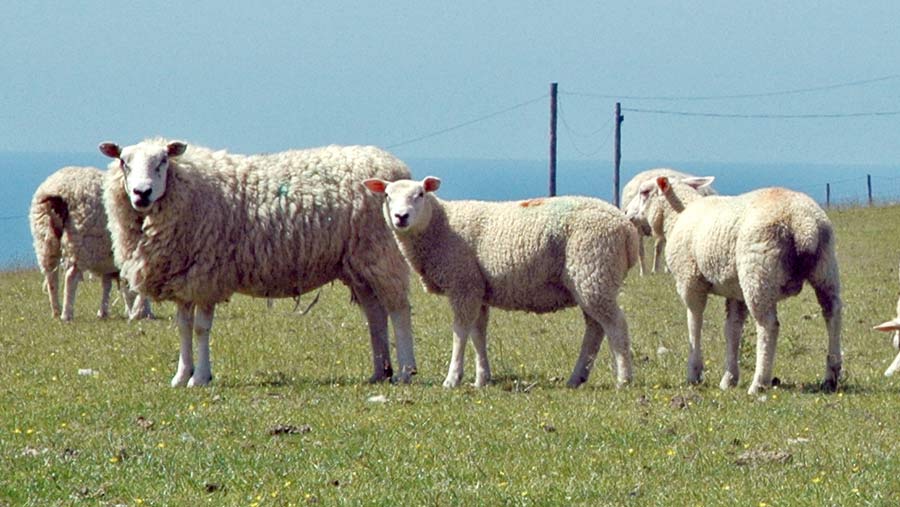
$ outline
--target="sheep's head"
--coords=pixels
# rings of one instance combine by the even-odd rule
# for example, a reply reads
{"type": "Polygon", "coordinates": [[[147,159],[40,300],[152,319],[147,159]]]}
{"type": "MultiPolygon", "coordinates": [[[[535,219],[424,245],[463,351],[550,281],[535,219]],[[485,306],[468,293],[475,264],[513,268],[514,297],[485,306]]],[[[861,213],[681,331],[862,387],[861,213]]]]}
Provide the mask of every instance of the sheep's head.
{"type": "Polygon", "coordinates": [[[706,187],[714,181],[714,177],[696,177],[682,178],[671,180],[667,177],[662,176],[643,182],[639,188],[639,192],[625,207],[626,216],[637,225],[644,223],[654,224],[662,221],[666,207],[672,208],[677,214],[683,210],[682,198],[686,197],[685,193],[689,193],[697,196],[701,195],[698,189],[706,187]]]}
{"type": "Polygon", "coordinates": [[[187,147],[184,142],[174,141],[164,145],[159,143],[145,142],[123,148],[114,143],[105,142],[99,145],[100,152],[118,161],[119,169],[123,171],[124,179],[124,189],[127,194],[134,209],[140,212],[147,211],[150,206],[164,195],[166,189],[167,175],[170,159],[182,155],[187,147]]]}
{"type": "MultiPolygon", "coordinates": [[[[900,350],[900,299],[898,299],[897,307],[898,309],[897,316],[892,320],[885,322],[874,327],[875,330],[892,333],[892,343],[894,348],[900,350]]],[[[900,352],[893,362],[885,372],[885,376],[892,376],[900,366],[900,352]]]]}
{"type": "Polygon", "coordinates": [[[430,176],[425,178],[421,182],[410,180],[400,180],[393,182],[389,182],[379,179],[369,179],[362,182],[368,190],[376,194],[385,194],[385,200],[383,208],[386,220],[397,233],[422,230],[430,220],[430,208],[427,204],[426,194],[437,190],[440,185],[440,179],[430,176]]]}

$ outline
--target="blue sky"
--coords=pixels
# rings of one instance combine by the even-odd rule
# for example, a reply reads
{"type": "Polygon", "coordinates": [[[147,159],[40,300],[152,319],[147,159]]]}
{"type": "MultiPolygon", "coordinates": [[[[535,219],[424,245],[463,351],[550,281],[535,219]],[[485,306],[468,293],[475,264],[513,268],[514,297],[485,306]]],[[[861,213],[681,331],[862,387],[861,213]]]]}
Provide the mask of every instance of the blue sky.
{"type": "MultiPolygon", "coordinates": [[[[691,101],[622,99],[624,108],[749,115],[793,115],[900,111],[900,3],[893,1],[663,1],[593,2],[467,1],[302,2],[78,2],[12,1],[0,3],[0,150],[92,152],[103,139],[128,144],[156,134],[238,152],[262,152],[335,143],[388,145],[402,158],[443,158],[546,159],[550,82],[559,82],[561,115],[559,159],[611,159],[613,97],[695,97],[756,94],[823,87],[887,77],[879,81],[812,92],[740,99],[691,101]],[[507,112],[416,142],[405,142],[522,104],[507,112]]],[[[694,117],[627,112],[623,130],[624,160],[894,164],[900,161],[900,115],[804,119],[694,117]]]]}

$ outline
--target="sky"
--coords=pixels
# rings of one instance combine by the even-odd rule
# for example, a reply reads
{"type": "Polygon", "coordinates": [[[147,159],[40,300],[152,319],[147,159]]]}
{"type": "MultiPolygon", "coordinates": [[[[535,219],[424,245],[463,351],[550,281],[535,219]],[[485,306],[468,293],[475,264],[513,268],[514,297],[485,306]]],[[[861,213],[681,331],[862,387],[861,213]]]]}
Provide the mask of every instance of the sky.
{"type": "Polygon", "coordinates": [[[900,1],[859,1],[586,1],[308,1],[72,2],[12,0],[0,3],[0,151],[93,152],[99,142],[109,140],[125,145],[158,135],[241,153],[267,152],[329,144],[376,144],[404,158],[544,159],[548,158],[550,83],[559,82],[558,156],[562,160],[611,160],[614,105],[618,99],[626,112],[621,135],[623,160],[891,165],[900,163],[900,114],[845,117],[857,113],[900,113],[900,1]],[[641,110],[753,116],[745,118],[648,113],[641,110]],[[774,115],[840,115],[814,118],[755,118],[774,115]]]}

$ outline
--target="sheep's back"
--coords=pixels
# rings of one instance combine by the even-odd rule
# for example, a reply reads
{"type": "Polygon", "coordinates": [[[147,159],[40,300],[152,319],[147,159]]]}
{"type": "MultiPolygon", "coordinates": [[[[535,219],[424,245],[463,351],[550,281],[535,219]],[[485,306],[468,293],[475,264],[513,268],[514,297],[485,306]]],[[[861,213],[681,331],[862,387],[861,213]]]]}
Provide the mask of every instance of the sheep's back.
{"type": "Polygon", "coordinates": [[[68,166],[57,171],[47,178],[38,188],[33,196],[30,215],[35,242],[35,248],[37,252],[44,248],[39,242],[46,244],[51,238],[46,237],[48,230],[45,225],[37,226],[38,223],[47,224],[49,219],[48,199],[58,199],[65,203],[67,217],[64,223],[60,243],[61,251],[68,263],[77,263],[80,269],[100,274],[116,273],[117,269],[112,259],[112,245],[107,227],[107,218],[103,206],[102,196],[103,172],[96,168],[68,166]]]}
{"type": "Polygon", "coordinates": [[[571,278],[586,276],[597,276],[610,280],[610,286],[618,286],[629,266],[626,250],[634,230],[621,212],[613,206],[600,200],[581,197],[557,197],[500,203],[457,201],[450,203],[451,227],[465,238],[473,248],[488,287],[488,301],[492,306],[541,312],[574,305],[571,293],[571,278]]]}
{"type": "MultiPolygon", "coordinates": [[[[283,297],[297,295],[337,278],[346,280],[347,258],[374,235],[393,246],[377,200],[367,195],[360,182],[373,176],[392,180],[408,176],[408,170],[399,160],[374,147],[331,147],[283,152],[269,155],[242,156],[189,147],[185,155],[172,163],[166,192],[143,222],[143,231],[131,231],[139,246],[131,267],[135,267],[134,280],[143,292],[160,299],[219,302],[238,292],[259,296],[283,297]]],[[[132,270],[122,267],[131,282],[132,270]]]]}

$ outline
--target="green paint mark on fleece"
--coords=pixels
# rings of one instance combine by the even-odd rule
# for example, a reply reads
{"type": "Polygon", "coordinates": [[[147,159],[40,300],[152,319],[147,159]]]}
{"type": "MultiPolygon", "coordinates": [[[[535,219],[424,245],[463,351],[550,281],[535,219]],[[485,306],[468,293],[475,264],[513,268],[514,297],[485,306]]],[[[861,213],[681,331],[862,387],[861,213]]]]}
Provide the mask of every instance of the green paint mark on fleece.
{"type": "Polygon", "coordinates": [[[278,198],[285,197],[288,195],[288,191],[289,187],[288,183],[284,182],[282,183],[281,183],[279,187],[276,195],[278,198]]]}

